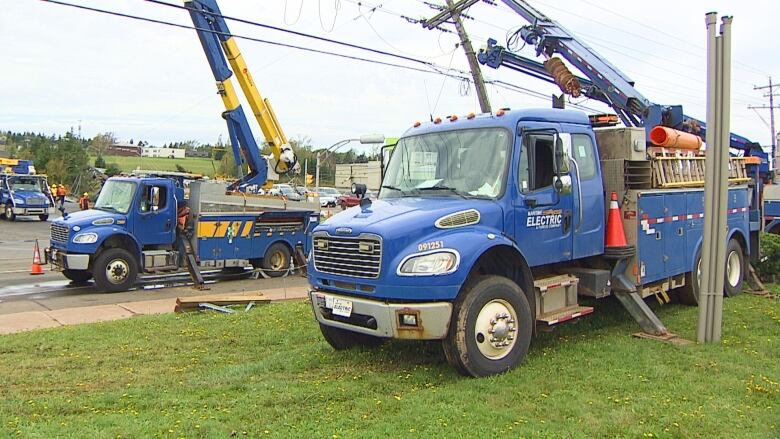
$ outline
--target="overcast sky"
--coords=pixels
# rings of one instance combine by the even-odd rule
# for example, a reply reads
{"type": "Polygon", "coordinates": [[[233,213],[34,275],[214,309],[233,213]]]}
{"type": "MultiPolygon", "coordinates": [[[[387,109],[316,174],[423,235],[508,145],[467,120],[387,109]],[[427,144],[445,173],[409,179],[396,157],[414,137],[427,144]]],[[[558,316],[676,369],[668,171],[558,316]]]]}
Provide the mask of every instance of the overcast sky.
{"type": "MultiPolygon", "coordinates": [[[[126,19],[33,0],[0,0],[3,12],[0,16],[0,130],[62,133],[81,124],[84,138],[110,130],[121,140],[146,140],[154,144],[193,139],[211,143],[228,134],[220,115],[224,108],[215,91],[214,81],[194,31],[126,19]]],[[[776,18],[780,13],[780,1],[705,1],[543,0],[530,3],[573,32],[634,80],[638,90],[655,103],[682,104],[687,115],[705,119],[706,44],[705,13],[711,11],[733,15],[732,131],[769,146],[768,110],[750,111],[746,106],[768,104],[754,85],[765,85],[770,74],[780,83],[780,62],[776,18]]],[[[464,114],[478,110],[475,93],[456,79],[246,41],[237,40],[261,93],[270,99],[288,137],[308,136],[315,146],[328,146],[342,139],[373,133],[398,137],[417,120],[427,120],[430,115],[464,114]]],[[[468,68],[461,48],[455,51],[456,35],[425,30],[401,17],[429,17],[436,13],[421,1],[413,0],[319,0],[272,0],[256,1],[220,0],[222,12],[227,15],[400,54],[464,70],[468,68]]],[[[466,26],[477,49],[491,37],[505,44],[507,30],[527,23],[497,0],[498,7],[480,2],[471,8],[466,26]]],[[[240,23],[229,22],[232,33],[407,65],[414,64],[240,23]]],[[[70,2],[184,24],[192,24],[186,11],[137,0],[92,1],[66,0],[70,2]]],[[[488,85],[493,107],[549,107],[549,100],[488,85]]],[[[549,95],[554,87],[511,70],[483,68],[486,78],[504,81],[549,95]]],[[[581,104],[604,111],[606,107],[588,100],[581,104]]],[[[262,135],[252,121],[256,136],[262,135]]],[[[527,47],[522,53],[534,56],[527,47]]]]}

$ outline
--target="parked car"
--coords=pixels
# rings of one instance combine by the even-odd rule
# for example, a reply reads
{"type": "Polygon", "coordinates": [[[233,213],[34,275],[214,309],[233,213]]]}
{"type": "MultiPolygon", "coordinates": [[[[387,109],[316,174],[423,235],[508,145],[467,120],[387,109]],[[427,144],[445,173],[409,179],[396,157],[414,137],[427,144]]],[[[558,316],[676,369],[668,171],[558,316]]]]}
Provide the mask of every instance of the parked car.
{"type": "Polygon", "coordinates": [[[286,197],[288,200],[295,201],[301,201],[304,197],[296,191],[291,185],[285,184],[275,184],[269,191],[270,195],[286,197]]]}
{"type": "Polygon", "coordinates": [[[318,192],[320,201],[321,207],[335,207],[337,204],[338,198],[342,195],[337,189],[329,187],[320,187],[318,192]]]}
{"type": "MultiPolygon", "coordinates": [[[[338,198],[337,203],[340,207],[344,210],[351,207],[359,205],[360,200],[357,195],[350,193],[342,195],[338,198]]],[[[372,191],[366,191],[366,198],[372,199],[372,200],[376,199],[376,194],[372,191]]]]}

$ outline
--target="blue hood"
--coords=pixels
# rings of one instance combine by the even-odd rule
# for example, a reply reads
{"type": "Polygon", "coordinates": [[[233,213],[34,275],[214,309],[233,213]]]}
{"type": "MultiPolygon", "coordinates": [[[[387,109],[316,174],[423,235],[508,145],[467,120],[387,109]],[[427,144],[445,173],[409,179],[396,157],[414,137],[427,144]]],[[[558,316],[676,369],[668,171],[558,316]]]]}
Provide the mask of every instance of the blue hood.
{"type": "Polygon", "coordinates": [[[332,235],[336,235],[336,228],[352,228],[351,237],[363,233],[373,233],[382,236],[385,241],[401,238],[411,240],[430,235],[436,220],[448,214],[468,209],[477,209],[481,215],[480,224],[502,230],[503,213],[501,208],[495,201],[479,199],[464,199],[453,197],[422,198],[417,196],[376,200],[368,208],[354,207],[337,214],[318,226],[315,231],[326,231],[332,235]]]}
{"type": "Polygon", "coordinates": [[[19,199],[23,200],[23,204],[26,206],[47,206],[48,195],[38,191],[24,190],[14,190],[12,193],[13,198],[19,199]],[[38,202],[30,203],[32,199],[43,200],[43,202],[38,202]]]}
{"type": "Polygon", "coordinates": [[[117,221],[122,220],[126,220],[126,216],[121,214],[120,214],[93,209],[83,211],[77,211],[69,214],[64,218],[59,218],[54,221],[54,223],[65,225],[70,229],[74,226],[79,226],[82,230],[88,227],[92,227],[92,222],[99,219],[108,218],[112,218],[114,221],[114,225],[117,225],[117,221]]]}

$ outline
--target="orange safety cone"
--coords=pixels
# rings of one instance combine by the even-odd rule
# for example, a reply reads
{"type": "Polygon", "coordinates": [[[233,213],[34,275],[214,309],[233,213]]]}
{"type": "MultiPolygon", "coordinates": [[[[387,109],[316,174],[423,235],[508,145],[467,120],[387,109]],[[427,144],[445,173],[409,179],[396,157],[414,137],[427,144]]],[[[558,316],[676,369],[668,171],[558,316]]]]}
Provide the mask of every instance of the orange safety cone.
{"type": "Polygon", "coordinates": [[[627,247],[627,243],[623,227],[620,211],[618,204],[617,192],[612,192],[611,197],[609,213],[607,223],[605,247],[627,247]]]}
{"type": "Polygon", "coordinates": [[[34,252],[32,266],[30,274],[33,275],[39,275],[43,274],[42,264],[39,245],[36,238],[34,248],[34,252]]]}

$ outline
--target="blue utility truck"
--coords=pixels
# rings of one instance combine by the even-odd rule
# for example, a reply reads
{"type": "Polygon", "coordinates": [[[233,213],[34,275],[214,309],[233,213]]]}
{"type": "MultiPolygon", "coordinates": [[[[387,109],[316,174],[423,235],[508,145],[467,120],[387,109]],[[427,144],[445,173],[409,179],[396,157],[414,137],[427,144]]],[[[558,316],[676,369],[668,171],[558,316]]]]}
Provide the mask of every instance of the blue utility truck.
{"type": "MultiPolygon", "coordinates": [[[[644,129],[615,127],[593,129],[590,118],[579,111],[556,109],[526,109],[423,124],[407,131],[399,141],[387,168],[378,200],[339,213],[314,229],[309,271],[312,305],[324,337],[335,348],[376,344],[387,338],[418,339],[442,339],[448,361],[464,374],[480,376],[502,372],[522,362],[537,324],[553,325],[588,314],[594,309],[578,304],[578,295],[600,298],[613,294],[623,303],[645,332],[664,337],[669,333],[642,299],[651,295],[668,302],[668,291],[677,290],[681,301],[696,304],[704,212],[703,188],[654,188],[650,176],[664,160],[645,160],[644,129]],[[614,207],[619,209],[628,245],[620,248],[605,248],[605,210],[611,193],[618,194],[614,207]]],[[[729,191],[727,275],[725,293],[732,296],[740,291],[747,257],[758,250],[751,246],[751,190],[746,179],[735,177],[729,191]]]]}
{"type": "Polygon", "coordinates": [[[197,269],[242,270],[250,266],[264,269],[269,276],[283,276],[290,268],[291,256],[296,252],[305,253],[307,247],[306,233],[318,222],[319,216],[309,209],[295,209],[279,200],[225,194],[225,184],[196,181],[189,184],[189,198],[185,199],[184,190],[173,178],[147,177],[113,177],[106,181],[92,210],[74,212],[52,222],[48,259],[70,280],[82,282],[94,278],[97,290],[109,292],[129,289],[141,274],[156,274],[197,269]]]}
{"type": "MultiPolygon", "coordinates": [[[[684,303],[697,303],[704,213],[704,157],[702,152],[649,145],[650,131],[659,126],[681,135],[705,137],[707,124],[684,114],[681,106],[654,104],[635,89],[635,82],[566,29],[522,0],[501,0],[529,23],[513,35],[546,59],[542,64],[490,42],[478,61],[492,68],[508,68],[558,86],[563,94],[553,100],[554,109],[499,110],[489,114],[441,117],[409,129],[396,145],[386,169],[378,200],[340,213],[314,229],[309,274],[313,310],[325,339],[336,349],[377,344],[389,338],[441,340],[447,360],[464,375],[483,376],[506,371],[522,362],[537,326],[556,325],[592,313],[593,307],[580,305],[578,296],[617,298],[648,335],[663,338],[673,337],[644,301],[649,295],[668,303],[672,290],[684,303]],[[566,95],[601,101],[614,109],[614,115],[592,115],[565,109],[566,95]],[[578,69],[587,79],[573,74],[568,66],[578,69]],[[614,220],[607,225],[607,211],[614,220]],[[623,233],[614,228],[622,223],[623,233]]],[[[732,133],[730,146],[742,152],[730,162],[725,294],[734,295],[741,290],[747,258],[758,258],[761,189],[769,174],[767,155],[757,144],[732,133]]]]}
{"type": "Polygon", "coordinates": [[[54,201],[45,175],[37,175],[31,160],[0,159],[0,213],[7,221],[15,221],[18,216],[36,216],[41,220],[45,222],[54,211],[54,201]]]}
{"type": "Polygon", "coordinates": [[[185,198],[184,184],[190,179],[180,173],[140,172],[138,177],[107,179],[93,209],[68,215],[53,222],[51,229],[51,246],[47,251],[50,261],[68,278],[75,281],[85,281],[93,278],[99,291],[118,291],[130,288],[140,273],[178,272],[186,268],[196,283],[202,285],[201,267],[241,272],[247,266],[262,268],[270,277],[288,273],[294,255],[302,262],[309,242],[304,237],[319,221],[319,203],[296,202],[281,198],[255,196],[246,192],[246,187],[261,186],[269,188],[279,176],[298,170],[297,160],[268,101],[262,99],[243,58],[214,0],[185,1],[225,107],[222,116],[226,122],[240,178],[230,184],[196,181],[189,183],[189,198],[185,198]],[[262,156],[231,79],[235,75],[272,152],[271,156],[262,156]]]}

